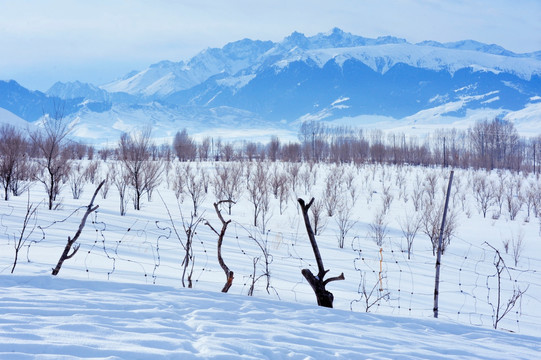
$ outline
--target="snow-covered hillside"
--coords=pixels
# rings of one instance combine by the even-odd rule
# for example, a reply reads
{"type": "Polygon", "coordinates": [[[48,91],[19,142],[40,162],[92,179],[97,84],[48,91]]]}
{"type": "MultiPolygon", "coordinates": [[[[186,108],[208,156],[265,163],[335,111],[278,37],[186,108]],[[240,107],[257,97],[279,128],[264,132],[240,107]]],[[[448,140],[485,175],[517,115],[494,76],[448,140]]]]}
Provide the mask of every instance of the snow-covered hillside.
{"type": "MultiPolygon", "coordinates": [[[[408,257],[404,226],[438,212],[444,196],[450,170],[402,166],[263,163],[271,190],[274,177],[287,176],[286,197],[269,195],[269,205],[253,227],[254,208],[250,200],[246,175],[256,176],[258,165],[244,163],[240,194],[230,216],[224,206],[222,216],[231,220],[222,247],[223,260],[235,275],[228,294],[219,293],[226,279],[217,259],[217,236],[205,222],[219,229],[221,223],[212,205],[217,200],[214,180],[217,167],[234,165],[208,162],[188,164],[175,162],[164,173],[151,198],[144,197],[142,210],[134,211],[129,204],[126,216],[119,216],[120,195],[112,183],[105,199],[100,193],[95,202],[100,207],[89,218],[78,242],[80,250],[65,262],[57,278],[50,275],[69,237],[73,237],[97,183],[86,182],[81,199],[73,199],[69,180],[62,189],[57,210],[46,210],[42,185],[35,182],[28,192],[0,203],[0,280],[2,287],[0,301],[0,357],[11,358],[183,358],[398,358],[533,359],[541,349],[539,304],[541,297],[539,229],[539,179],[532,175],[466,170],[455,170],[449,214],[456,227],[442,260],[438,319],[433,319],[434,269],[435,262],[429,237],[419,228],[408,257]],[[326,288],[334,294],[334,309],[317,308],[313,292],[300,271],[317,267],[295,199],[315,197],[322,211],[317,237],[324,264],[330,278],[344,272],[345,280],[328,283],[326,288]],[[191,171],[202,184],[208,181],[208,190],[197,209],[201,219],[194,234],[189,266],[184,268],[186,233],[193,207],[191,195],[181,180],[191,171]],[[511,205],[490,203],[484,218],[481,197],[474,190],[483,178],[495,186],[502,185],[511,205]],[[29,203],[36,207],[36,216],[30,216],[14,273],[10,275],[16,246],[29,203]],[[323,200],[329,199],[334,192],[340,203],[331,217],[323,200]],[[505,316],[500,315],[517,291],[524,293],[505,316]],[[378,246],[377,224],[386,226],[378,246]],[[348,228],[340,248],[340,229],[348,228]],[[498,286],[498,269],[504,269],[498,286]],[[194,289],[183,288],[191,281],[194,289]],[[498,330],[492,330],[496,317],[498,330]]],[[[104,178],[114,160],[99,163],[97,179],[104,178]]],[[[82,171],[91,164],[84,160],[82,171]]]]}

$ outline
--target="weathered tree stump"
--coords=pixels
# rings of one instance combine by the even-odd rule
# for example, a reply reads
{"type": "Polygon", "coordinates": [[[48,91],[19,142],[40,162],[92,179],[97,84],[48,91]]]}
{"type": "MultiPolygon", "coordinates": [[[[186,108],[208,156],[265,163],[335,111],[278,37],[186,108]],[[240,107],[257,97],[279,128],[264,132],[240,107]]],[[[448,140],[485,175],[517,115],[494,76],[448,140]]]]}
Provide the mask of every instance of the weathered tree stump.
{"type": "Polygon", "coordinates": [[[308,211],[314,201],[314,197],[307,205],[303,199],[299,198],[298,203],[300,204],[307,232],[315,256],[318,269],[318,273],[316,276],[308,269],[303,269],[301,272],[302,274],[311,286],[316,296],[317,302],[319,306],[333,308],[334,295],[326,289],[326,285],[330,282],[338,280],[344,280],[345,278],[343,272],[338,276],[324,280],[325,275],[330,271],[324,269],[323,263],[315,237],[314,232],[311,226],[309,218],[308,211]]]}

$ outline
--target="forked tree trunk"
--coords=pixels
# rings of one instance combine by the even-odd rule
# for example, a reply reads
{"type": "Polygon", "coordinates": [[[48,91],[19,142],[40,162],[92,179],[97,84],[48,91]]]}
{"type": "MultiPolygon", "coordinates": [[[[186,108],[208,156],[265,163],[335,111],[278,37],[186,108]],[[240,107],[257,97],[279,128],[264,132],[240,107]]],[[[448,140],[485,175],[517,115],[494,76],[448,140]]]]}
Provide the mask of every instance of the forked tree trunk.
{"type": "Polygon", "coordinates": [[[324,269],[323,263],[315,237],[314,232],[311,226],[308,213],[309,208],[314,203],[314,198],[306,205],[303,199],[299,198],[298,203],[300,204],[307,232],[316,260],[318,268],[318,273],[316,277],[309,269],[303,269],[301,272],[311,286],[316,296],[317,302],[319,306],[333,308],[334,295],[325,288],[328,283],[332,281],[341,280],[345,279],[344,274],[324,280],[325,275],[330,271],[324,269]]]}
{"type": "Polygon", "coordinates": [[[217,203],[213,204],[216,212],[222,224],[220,232],[216,231],[208,221],[204,223],[214,232],[218,235],[217,252],[218,261],[224,272],[226,276],[226,282],[224,286],[221,291],[227,293],[232,285],[234,277],[234,272],[230,270],[224,261],[221,253],[221,249],[226,230],[231,220],[225,221],[218,207],[221,204],[227,202],[230,204],[235,202],[229,200],[222,200],[217,203]]]}
{"type": "Polygon", "coordinates": [[[94,206],[93,204],[96,197],[100,189],[106,181],[104,179],[99,185],[95,191],[92,198],[90,203],[87,207],[87,209],[82,219],[78,229],[74,237],[68,237],[68,241],[62,254],[56,266],[52,271],[52,275],[56,276],[59,272],[62,266],[64,261],[69,259],[73,257],[77,252],[80,246],[80,245],[73,246],[78,239],[85,225],[88,216],[93,212],[98,209],[99,205],[94,206]]]}

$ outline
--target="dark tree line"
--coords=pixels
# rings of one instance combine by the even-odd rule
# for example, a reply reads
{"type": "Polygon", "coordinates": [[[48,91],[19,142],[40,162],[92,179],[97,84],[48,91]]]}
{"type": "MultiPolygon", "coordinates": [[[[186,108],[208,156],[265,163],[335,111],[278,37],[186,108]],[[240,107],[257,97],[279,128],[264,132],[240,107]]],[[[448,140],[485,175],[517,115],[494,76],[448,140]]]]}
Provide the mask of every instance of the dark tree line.
{"type": "Polygon", "coordinates": [[[540,173],[541,135],[533,138],[520,137],[512,122],[496,118],[492,120],[479,121],[467,130],[447,129],[438,130],[423,137],[411,136],[402,133],[390,132],[386,133],[377,129],[368,131],[358,128],[343,126],[333,126],[317,121],[304,122],[299,129],[298,142],[283,143],[274,135],[266,145],[249,141],[235,144],[225,144],[220,140],[206,138],[200,145],[190,137],[185,129],[176,135],[173,147],[179,160],[205,160],[210,159],[226,161],[237,160],[261,160],[293,162],[372,163],[406,164],[426,166],[447,166],[467,168],[502,169],[540,173]],[[204,147],[204,151],[197,151],[197,147],[204,147]],[[196,155],[206,153],[206,157],[196,155]]]}
{"type": "Polygon", "coordinates": [[[5,201],[12,195],[20,195],[28,182],[37,181],[43,184],[49,197],[48,205],[51,210],[55,205],[56,197],[72,172],[72,160],[100,158],[104,160],[121,160],[128,183],[135,191],[134,208],[139,209],[142,194],[146,194],[150,197],[161,172],[170,170],[170,161],[175,158],[182,162],[191,161],[281,161],[293,163],[305,162],[350,163],[381,163],[470,168],[499,169],[539,173],[541,165],[541,135],[530,138],[520,137],[512,122],[499,119],[479,121],[466,130],[442,129],[422,137],[393,132],[386,133],[377,129],[368,131],[346,126],[333,126],[317,121],[304,122],[299,128],[298,141],[285,143],[274,135],[267,144],[250,141],[231,143],[207,137],[199,141],[194,140],[185,129],[176,133],[172,144],[155,145],[151,138],[151,129],[145,129],[142,133],[122,134],[116,147],[97,150],[92,146],[75,142],[70,139],[70,129],[64,121],[61,109],[45,117],[40,131],[24,132],[10,125],[1,125],[0,130],[0,181],[5,201]]]}

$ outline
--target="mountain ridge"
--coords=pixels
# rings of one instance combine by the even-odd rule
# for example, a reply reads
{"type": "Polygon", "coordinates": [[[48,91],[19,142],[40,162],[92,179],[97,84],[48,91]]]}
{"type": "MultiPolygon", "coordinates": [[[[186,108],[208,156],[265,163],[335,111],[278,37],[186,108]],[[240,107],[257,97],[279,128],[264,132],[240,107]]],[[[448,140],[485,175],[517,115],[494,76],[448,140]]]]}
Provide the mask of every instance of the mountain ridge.
{"type": "MultiPolygon", "coordinates": [[[[106,115],[135,125],[153,119],[179,119],[168,123],[177,128],[192,115],[202,132],[205,125],[216,126],[221,120],[238,126],[244,122],[252,130],[254,124],[273,124],[276,129],[308,119],[331,121],[367,116],[406,119],[428,113],[438,113],[440,117],[468,118],[470,112],[485,112],[488,116],[505,116],[528,108],[528,122],[533,118],[531,99],[541,98],[541,52],[516,54],[498,45],[469,40],[445,43],[427,40],[413,45],[402,38],[390,36],[367,38],[335,29],[308,37],[296,31],[279,42],[243,39],[229,43],[221,48],[207,48],[189,59],[178,61],[164,60],[150,65],[142,71],[133,71],[110,83],[98,86],[76,82],[54,84],[46,93],[26,91],[15,82],[0,82],[0,91],[6,94],[0,100],[0,106],[28,121],[35,121],[53,104],[63,100],[66,117],[79,123],[105,121],[106,115]],[[447,103],[455,110],[444,112],[436,109],[447,103]],[[212,109],[231,109],[226,112],[212,109]]],[[[521,122],[520,116],[515,116],[514,121],[521,122]]]]}

